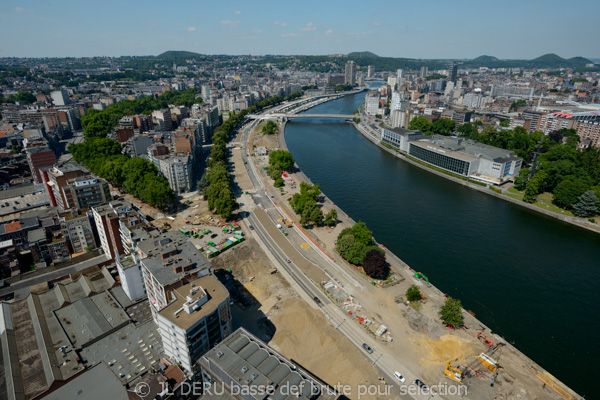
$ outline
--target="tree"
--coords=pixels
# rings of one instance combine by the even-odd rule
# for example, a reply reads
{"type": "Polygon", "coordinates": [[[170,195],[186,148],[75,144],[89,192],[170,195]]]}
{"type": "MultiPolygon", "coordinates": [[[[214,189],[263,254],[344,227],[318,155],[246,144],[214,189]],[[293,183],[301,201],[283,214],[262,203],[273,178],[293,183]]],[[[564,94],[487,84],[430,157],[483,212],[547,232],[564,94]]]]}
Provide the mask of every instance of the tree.
{"type": "Polygon", "coordinates": [[[409,301],[418,301],[422,299],[422,295],[419,289],[416,285],[411,285],[407,291],[406,292],[406,296],[409,301]]]}
{"type": "Polygon", "coordinates": [[[577,180],[576,181],[566,180],[556,186],[554,190],[553,202],[560,207],[567,209],[570,209],[578,200],[580,196],[584,194],[589,188],[589,186],[582,182],[577,180]]]}
{"type": "Polygon", "coordinates": [[[338,238],[336,247],[337,247],[338,252],[344,259],[348,259],[348,257],[354,245],[355,241],[354,236],[350,233],[346,233],[346,234],[338,238]]]}
{"type": "Polygon", "coordinates": [[[294,164],[294,160],[292,155],[288,151],[282,150],[276,150],[270,153],[269,159],[269,163],[273,166],[278,168],[281,170],[289,170],[294,164]]]}
{"type": "Polygon", "coordinates": [[[418,130],[425,134],[430,134],[432,127],[432,125],[426,117],[422,116],[416,116],[410,121],[409,128],[411,130],[418,130]]]}
{"type": "Polygon", "coordinates": [[[322,224],[323,222],[324,217],[323,213],[321,209],[317,207],[315,207],[311,212],[310,217],[311,221],[316,225],[318,226],[322,224]]]}
{"type": "Polygon", "coordinates": [[[366,274],[370,277],[376,279],[382,279],[386,278],[389,273],[389,268],[387,265],[384,253],[378,249],[372,249],[366,253],[362,261],[363,268],[366,274]]]}
{"type": "Polygon", "coordinates": [[[530,171],[529,168],[521,168],[519,172],[519,175],[515,178],[515,182],[514,187],[518,190],[523,190],[526,188],[527,178],[530,171]]]}
{"type": "Polygon", "coordinates": [[[599,207],[600,201],[596,194],[593,190],[589,190],[580,195],[577,203],[573,204],[573,214],[579,217],[591,217],[596,215],[599,211],[599,207]]]}
{"type": "Polygon", "coordinates": [[[453,133],[456,125],[455,121],[445,118],[441,118],[433,122],[431,129],[433,133],[444,135],[449,135],[453,133]]]}
{"type": "Polygon", "coordinates": [[[206,195],[206,190],[209,185],[209,183],[208,178],[206,173],[204,173],[199,181],[197,185],[198,190],[198,194],[202,196],[206,195]]]}
{"type": "Polygon", "coordinates": [[[439,311],[439,315],[442,321],[445,325],[449,325],[453,327],[459,327],[463,322],[462,305],[459,299],[454,299],[450,297],[445,302],[441,307],[439,311]]]}
{"type": "Polygon", "coordinates": [[[462,134],[460,135],[471,139],[477,140],[476,139],[476,137],[478,133],[478,130],[473,125],[469,123],[464,123],[466,124],[460,125],[457,129],[457,131],[462,134]]]}
{"type": "Polygon", "coordinates": [[[279,177],[275,179],[274,183],[274,187],[278,188],[283,186],[284,184],[284,180],[280,177],[279,177]]]}
{"type": "Polygon", "coordinates": [[[263,126],[262,131],[262,133],[271,135],[277,133],[278,129],[278,125],[274,122],[273,121],[269,121],[263,126]]]}
{"type": "Polygon", "coordinates": [[[335,221],[337,221],[338,215],[337,216],[337,211],[336,209],[332,209],[326,214],[324,223],[329,226],[334,225],[335,221]]]}
{"type": "Polygon", "coordinates": [[[20,90],[16,96],[16,100],[24,104],[30,104],[35,102],[36,101],[36,97],[30,92],[20,90]]]}
{"type": "Polygon", "coordinates": [[[369,230],[364,222],[359,222],[354,225],[351,229],[353,235],[357,241],[365,245],[369,245],[373,242],[372,235],[372,231],[369,230]]]}

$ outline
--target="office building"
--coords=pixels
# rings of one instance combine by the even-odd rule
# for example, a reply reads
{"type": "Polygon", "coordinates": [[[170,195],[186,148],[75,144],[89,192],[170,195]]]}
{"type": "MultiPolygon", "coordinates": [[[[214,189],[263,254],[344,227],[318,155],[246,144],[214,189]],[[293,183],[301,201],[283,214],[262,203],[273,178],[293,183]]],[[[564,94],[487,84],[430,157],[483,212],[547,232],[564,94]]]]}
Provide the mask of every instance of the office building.
{"type": "Polygon", "coordinates": [[[356,65],[354,61],[350,61],[346,63],[345,68],[345,74],[344,83],[350,85],[354,86],[355,84],[356,70],[356,65]]]}
{"type": "Polygon", "coordinates": [[[50,169],[57,161],[55,153],[47,146],[43,145],[41,146],[33,147],[29,147],[26,149],[27,153],[27,158],[31,173],[35,183],[43,183],[42,172],[50,169]]]}
{"type": "Polygon", "coordinates": [[[173,289],[173,300],[158,313],[156,320],[162,339],[165,353],[174,362],[181,365],[187,372],[192,372],[197,368],[195,363],[205,353],[232,333],[232,321],[230,306],[230,298],[227,290],[212,274],[191,281],[183,286],[173,289]]]}
{"type": "Polygon", "coordinates": [[[52,102],[53,102],[55,106],[64,106],[70,104],[69,94],[68,94],[67,90],[62,90],[52,91],[51,94],[52,102]]]}
{"type": "Polygon", "coordinates": [[[375,116],[379,111],[379,102],[381,97],[379,92],[377,91],[372,91],[367,93],[365,101],[365,111],[366,115],[373,116],[375,116]]]}
{"type": "Polygon", "coordinates": [[[243,328],[239,328],[228,337],[205,354],[197,361],[202,382],[208,385],[213,384],[223,384],[239,393],[243,387],[257,387],[272,388],[273,393],[259,397],[239,396],[232,396],[233,398],[248,399],[288,399],[292,398],[312,400],[335,400],[340,398],[340,394],[306,370],[283,356],[243,328]]]}
{"type": "Polygon", "coordinates": [[[369,65],[367,71],[367,78],[373,78],[375,74],[375,67],[373,65],[369,65]]]}
{"type": "Polygon", "coordinates": [[[457,138],[436,135],[409,142],[408,154],[420,160],[445,170],[483,182],[498,185],[510,181],[514,181],[514,177],[518,175],[522,164],[522,159],[516,156],[514,152],[479,143],[468,139],[457,138]]]}
{"type": "Polygon", "coordinates": [[[427,77],[428,73],[428,68],[426,66],[422,66],[420,69],[419,74],[419,78],[424,79],[427,77]]]}
{"type": "Polygon", "coordinates": [[[457,64],[453,62],[450,66],[448,72],[448,80],[456,85],[458,73],[458,64],[457,64]]]}

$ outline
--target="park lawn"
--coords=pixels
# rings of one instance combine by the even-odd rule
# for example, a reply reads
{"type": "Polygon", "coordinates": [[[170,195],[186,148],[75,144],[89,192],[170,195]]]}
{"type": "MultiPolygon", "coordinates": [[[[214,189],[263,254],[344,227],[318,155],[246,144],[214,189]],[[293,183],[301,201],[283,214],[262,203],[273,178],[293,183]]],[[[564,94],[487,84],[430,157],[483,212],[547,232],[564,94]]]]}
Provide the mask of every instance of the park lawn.
{"type": "Polygon", "coordinates": [[[513,186],[508,189],[508,192],[520,195],[521,196],[525,195],[524,194],[524,191],[520,191],[518,190],[513,186]]]}
{"type": "Polygon", "coordinates": [[[264,126],[266,123],[266,121],[261,121],[254,129],[254,133],[262,133],[262,130],[264,126]]]}
{"type": "MultiPolygon", "coordinates": [[[[553,196],[552,193],[546,192],[537,196],[537,201],[533,205],[540,208],[559,214],[569,216],[574,216],[571,211],[565,210],[553,204],[552,201],[553,196]]],[[[508,189],[510,193],[503,193],[507,196],[517,200],[523,200],[523,192],[517,190],[512,187],[508,189]]]]}

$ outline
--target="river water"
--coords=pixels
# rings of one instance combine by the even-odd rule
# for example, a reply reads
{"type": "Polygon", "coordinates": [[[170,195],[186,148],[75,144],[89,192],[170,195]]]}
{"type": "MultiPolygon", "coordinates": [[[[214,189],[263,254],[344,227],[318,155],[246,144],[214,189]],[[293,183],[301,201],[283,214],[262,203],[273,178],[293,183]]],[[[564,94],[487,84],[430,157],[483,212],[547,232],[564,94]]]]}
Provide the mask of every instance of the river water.
{"type": "MultiPolygon", "coordinates": [[[[454,183],[397,159],[368,141],[351,125],[339,120],[317,119],[288,121],[285,133],[287,145],[299,166],[312,182],[320,184],[323,192],[356,221],[364,221],[374,233],[374,237],[414,269],[427,275],[432,283],[445,293],[462,301],[464,307],[475,312],[478,319],[580,394],[592,399],[597,390],[594,384],[599,369],[600,293],[596,286],[600,280],[600,235],[564,223],[454,183]]],[[[364,100],[364,92],[320,105],[305,112],[324,114],[351,114],[364,100]]]]}

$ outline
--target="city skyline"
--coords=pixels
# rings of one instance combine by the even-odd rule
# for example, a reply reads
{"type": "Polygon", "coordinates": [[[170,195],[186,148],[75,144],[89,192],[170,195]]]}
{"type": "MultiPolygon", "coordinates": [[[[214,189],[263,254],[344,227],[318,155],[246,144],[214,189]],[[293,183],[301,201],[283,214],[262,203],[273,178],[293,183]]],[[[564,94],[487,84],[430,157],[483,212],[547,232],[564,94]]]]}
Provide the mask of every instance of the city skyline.
{"type": "MultiPolygon", "coordinates": [[[[318,55],[370,51],[380,56],[431,59],[471,59],[485,54],[503,59],[532,59],[547,53],[554,53],[564,58],[580,56],[592,59],[600,57],[593,42],[600,34],[600,27],[594,22],[594,13],[584,13],[577,16],[577,29],[570,29],[568,20],[555,11],[565,5],[556,1],[521,3],[511,1],[499,7],[469,1],[460,6],[447,3],[434,4],[377,2],[367,7],[356,1],[323,3],[310,0],[301,7],[267,1],[258,6],[242,2],[199,4],[182,0],[176,9],[167,9],[164,4],[153,1],[141,4],[111,1],[101,4],[84,4],[63,0],[51,5],[37,1],[25,2],[10,1],[0,7],[0,22],[5,40],[0,45],[0,57],[66,57],[156,55],[168,50],[184,50],[205,54],[245,54],[318,55]]],[[[589,0],[577,0],[569,6],[573,9],[590,9],[595,5],[589,0]]]]}

